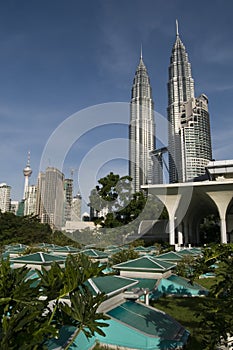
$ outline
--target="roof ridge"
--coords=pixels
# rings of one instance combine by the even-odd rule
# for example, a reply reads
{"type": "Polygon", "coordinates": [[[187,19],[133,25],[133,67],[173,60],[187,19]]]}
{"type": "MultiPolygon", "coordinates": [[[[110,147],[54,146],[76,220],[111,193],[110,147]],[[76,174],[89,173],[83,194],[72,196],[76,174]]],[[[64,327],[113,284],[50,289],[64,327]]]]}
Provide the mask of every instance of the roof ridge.
{"type": "Polygon", "coordinates": [[[45,262],[44,256],[43,252],[39,252],[40,257],[43,263],[44,262],[45,262]]]}
{"type": "Polygon", "coordinates": [[[89,278],[88,281],[91,286],[97,294],[100,294],[101,292],[95,283],[92,279],[93,278],[89,278]]]}

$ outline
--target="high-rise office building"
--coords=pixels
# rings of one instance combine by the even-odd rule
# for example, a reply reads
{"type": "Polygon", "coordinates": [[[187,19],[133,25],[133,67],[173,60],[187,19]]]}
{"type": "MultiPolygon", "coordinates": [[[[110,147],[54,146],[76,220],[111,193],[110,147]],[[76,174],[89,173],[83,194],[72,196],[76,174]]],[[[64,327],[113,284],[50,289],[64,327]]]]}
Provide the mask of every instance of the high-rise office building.
{"type": "Polygon", "coordinates": [[[64,195],[65,199],[64,208],[64,221],[71,221],[72,204],[73,194],[73,179],[65,179],[64,182],[64,195]]]}
{"type": "Polygon", "coordinates": [[[150,153],[155,147],[155,133],[154,110],[154,104],[152,96],[152,91],[149,78],[146,67],[143,61],[142,54],[141,54],[140,61],[135,74],[131,93],[130,114],[129,137],[129,174],[132,178],[133,193],[134,192],[140,191],[141,185],[151,183],[152,179],[153,165],[150,153]]]}
{"type": "Polygon", "coordinates": [[[37,185],[38,189],[37,202],[37,213],[40,218],[42,223],[48,223],[53,228],[59,229],[63,226],[64,208],[64,201],[65,203],[64,194],[64,175],[57,169],[53,167],[48,167],[44,173],[40,173],[38,179],[37,185]]]}
{"type": "Polygon", "coordinates": [[[181,149],[180,126],[180,120],[181,110],[183,106],[183,103],[194,97],[194,82],[191,71],[191,65],[189,62],[187,53],[185,47],[180,38],[178,30],[178,22],[176,22],[176,40],[173,46],[170,59],[168,89],[168,106],[167,110],[168,116],[168,141],[169,163],[169,180],[171,183],[178,182],[182,182],[182,162],[181,149]]]}
{"type": "Polygon", "coordinates": [[[72,201],[71,214],[71,221],[81,221],[81,217],[82,201],[82,196],[78,193],[77,195],[73,197],[72,201]]]}
{"type": "Polygon", "coordinates": [[[1,183],[0,186],[0,210],[2,213],[10,211],[10,202],[11,202],[10,198],[11,186],[10,186],[5,183],[1,183]]]}
{"type": "Polygon", "coordinates": [[[205,167],[212,157],[208,107],[208,98],[203,93],[199,98],[195,98],[194,81],[192,77],[191,67],[185,47],[180,38],[178,28],[178,23],[176,20],[176,39],[172,51],[169,68],[168,95],[168,106],[167,110],[168,116],[168,141],[169,163],[169,180],[171,183],[178,182],[186,182],[205,173],[205,167]]]}
{"type": "Polygon", "coordinates": [[[41,172],[38,174],[37,183],[37,189],[36,206],[36,213],[40,219],[41,221],[44,210],[43,198],[45,189],[45,173],[41,172]]]}
{"type": "Polygon", "coordinates": [[[18,210],[19,205],[19,201],[11,201],[10,208],[10,212],[11,212],[16,215],[18,210]]]}
{"type": "Polygon", "coordinates": [[[180,130],[181,140],[182,168],[182,177],[183,181],[189,181],[206,173],[206,166],[212,158],[211,138],[208,108],[208,99],[203,93],[200,97],[191,99],[187,102],[184,103],[181,112],[181,125],[180,130]]]}
{"type": "Polygon", "coordinates": [[[35,215],[36,213],[36,207],[37,191],[37,187],[34,185],[30,185],[26,187],[28,188],[27,189],[25,194],[24,203],[24,216],[29,215],[35,215]]]}

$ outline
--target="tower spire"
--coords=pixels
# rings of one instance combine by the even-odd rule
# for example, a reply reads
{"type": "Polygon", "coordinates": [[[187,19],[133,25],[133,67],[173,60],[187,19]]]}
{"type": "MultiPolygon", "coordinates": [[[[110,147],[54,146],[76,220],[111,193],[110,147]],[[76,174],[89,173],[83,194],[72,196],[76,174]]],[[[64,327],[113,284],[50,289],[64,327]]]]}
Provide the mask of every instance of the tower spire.
{"type": "Polygon", "coordinates": [[[30,151],[28,151],[27,165],[28,166],[30,167],[30,151]]]}
{"type": "Polygon", "coordinates": [[[142,61],[142,43],[141,45],[140,58],[142,61]]]}
{"type": "Polygon", "coordinates": [[[176,18],[176,36],[179,36],[179,31],[178,24],[178,20],[176,18]]]}

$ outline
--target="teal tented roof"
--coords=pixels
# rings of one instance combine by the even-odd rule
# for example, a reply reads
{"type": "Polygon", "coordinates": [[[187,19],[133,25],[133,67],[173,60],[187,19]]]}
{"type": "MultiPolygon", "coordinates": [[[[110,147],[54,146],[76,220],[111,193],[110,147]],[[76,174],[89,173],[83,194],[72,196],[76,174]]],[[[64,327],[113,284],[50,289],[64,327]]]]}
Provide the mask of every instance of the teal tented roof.
{"type": "Polygon", "coordinates": [[[123,270],[130,270],[150,272],[163,272],[171,269],[175,267],[175,265],[169,262],[163,261],[158,260],[156,256],[156,258],[149,256],[145,256],[125,262],[118,264],[113,266],[114,269],[123,270]]]}
{"type": "Polygon", "coordinates": [[[109,296],[113,294],[117,294],[117,293],[132,287],[138,283],[138,281],[137,280],[119,276],[112,275],[110,276],[104,276],[93,278],[88,280],[87,284],[88,286],[92,291],[94,295],[98,293],[103,293],[109,296]]]}
{"type": "MultiPolygon", "coordinates": [[[[76,330],[76,328],[72,326],[64,326],[60,329],[58,338],[54,338],[49,340],[45,343],[48,348],[48,350],[63,349],[65,348],[65,345],[70,337],[73,335],[76,330]]],[[[94,346],[95,342],[95,337],[87,338],[84,334],[83,332],[80,332],[73,343],[69,348],[69,350],[88,350],[90,349],[94,346]]]]}
{"type": "Polygon", "coordinates": [[[173,274],[166,278],[162,278],[159,282],[157,289],[152,293],[151,298],[154,299],[158,299],[160,296],[165,295],[188,296],[201,296],[206,295],[208,294],[208,290],[200,285],[196,283],[191,283],[189,280],[179,276],[173,274]]]}
{"type": "Polygon", "coordinates": [[[177,262],[182,260],[183,258],[183,256],[178,253],[174,252],[166,252],[168,253],[164,253],[156,256],[156,260],[157,259],[165,261],[168,261],[177,262]]]}
{"type": "Polygon", "coordinates": [[[182,256],[188,255],[191,256],[195,257],[196,256],[201,254],[201,251],[199,251],[191,249],[183,249],[179,251],[178,254],[182,256]]]}
{"type": "Polygon", "coordinates": [[[206,289],[197,283],[193,282],[192,283],[187,279],[174,274],[173,274],[166,279],[170,282],[172,282],[181,285],[182,287],[187,289],[188,291],[189,289],[196,290],[203,290],[207,291],[206,289]]]}
{"type": "Polygon", "coordinates": [[[86,250],[81,250],[80,253],[82,253],[90,257],[91,258],[99,259],[103,258],[107,258],[108,256],[105,252],[94,249],[84,249],[86,250]]]}
{"type": "Polygon", "coordinates": [[[138,246],[134,248],[135,251],[142,252],[148,252],[148,249],[142,246],[138,246]]]}
{"type": "Polygon", "coordinates": [[[55,261],[60,262],[65,262],[66,258],[62,256],[57,256],[47,253],[42,252],[39,252],[35,253],[22,256],[15,258],[10,259],[11,262],[13,263],[32,264],[38,264],[38,265],[47,263],[51,263],[55,261]]]}
{"type": "Polygon", "coordinates": [[[53,244],[47,243],[38,243],[40,244],[36,244],[35,246],[40,248],[49,249],[61,248],[61,246],[53,244]]]}
{"type": "Polygon", "coordinates": [[[138,285],[137,283],[136,288],[145,289],[149,289],[149,291],[153,291],[156,286],[156,285],[158,281],[158,279],[139,278],[134,278],[138,281],[138,285]]]}
{"type": "Polygon", "coordinates": [[[60,247],[56,247],[52,249],[55,252],[60,252],[64,253],[63,252],[67,253],[71,252],[69,253],[76,253],[77,251],[77,254],[80,250],[80,249],[70,246],[64,246],[60,247]]]}
{"type": "Polygon", "coordinates": [[[137,332],[143,333],[145,335],[152,337],[160,338],[162,341],[167,340],[171,341],[175,340],[178,342],[180,341],[185,331],[184,327],[175,320],[168,315],[161,311],[151,307],[142,304],[137,302],[128,301],[107,312],[109,316],[137,330],[137,332]]]}

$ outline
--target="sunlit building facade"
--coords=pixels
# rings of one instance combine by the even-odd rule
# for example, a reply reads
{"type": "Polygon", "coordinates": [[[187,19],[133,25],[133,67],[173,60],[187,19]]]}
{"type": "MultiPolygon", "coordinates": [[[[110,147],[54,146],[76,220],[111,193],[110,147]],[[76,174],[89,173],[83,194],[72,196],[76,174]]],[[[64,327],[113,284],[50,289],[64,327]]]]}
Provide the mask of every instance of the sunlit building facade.
{"type": "Polygon", "coordinates": [[[212,158],[211,138],[208,105],[208,98],[203,94],[199,97],[195,99],[194,82],[192,76],[191,67],[185,47],[179,36],[178,23],[176,20],[176,40],[173,46],[169,68],[168,95],[168,106],[167,110],[168,116],[168,141],[169,163],[169,183],[192,181],[193,178],[203,175],[205,172],[205,167],[212,158]]]}
{"type": "Polygon", "coordinates": [[[154,110],[154,104],[152,96],[152,91],[149,78],[146,67],[143,61],[142,55],[141,53],[140,61],[136,71],[133,83],[131,96],[130,111],[129,142],[129,174],[132,178],[133,193],[141,190],[141,185],[147,184],[152,182],[153,170],[153,165],[150,153],[155,147],[155,133],[154,110]]]}
{"type": "Polygon", "coordinates": [[[2,213],[10,211],[10,205],[11,199],[10,201],[11,190],[11,186],[10,186],[5,183],[1,183],[0,186],[0,210],[2,213]]]}

